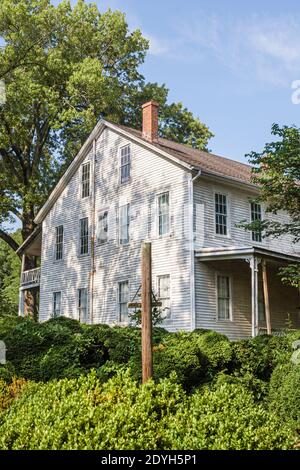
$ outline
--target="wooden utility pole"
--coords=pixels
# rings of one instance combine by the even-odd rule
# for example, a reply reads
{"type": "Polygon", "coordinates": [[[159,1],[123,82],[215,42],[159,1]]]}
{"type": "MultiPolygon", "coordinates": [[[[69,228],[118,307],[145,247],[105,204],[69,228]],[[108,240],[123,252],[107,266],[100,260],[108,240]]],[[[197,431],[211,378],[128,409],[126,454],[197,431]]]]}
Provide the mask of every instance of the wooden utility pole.
{"type": "Polygon", "coordinates": [[[142,331],[142,379],[143,383],[147,382],[152,376],[153,371],[152,352],[152,280],[151,257],[151,243],[143,242],[141,249],[141,276],[142,280],[141,291],[142,331]]]}
{"type": "Polygon", "coordinates": [[[262,259],[262,268],[263,288],[264,296],[265,312],[266,316],[267,332],[268,335],[271,335],[271,325],[270,310],[269,297],[268,284],[267,275],[266,260],[262,259]]]}

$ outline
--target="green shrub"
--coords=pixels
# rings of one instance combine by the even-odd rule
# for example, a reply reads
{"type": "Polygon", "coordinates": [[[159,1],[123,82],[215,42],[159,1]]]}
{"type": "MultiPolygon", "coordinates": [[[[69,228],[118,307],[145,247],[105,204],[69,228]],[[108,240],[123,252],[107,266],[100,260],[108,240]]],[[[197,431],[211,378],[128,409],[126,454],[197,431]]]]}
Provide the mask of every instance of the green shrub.
{"type": "Polygon", "coordinates": [[[198,391],[190,397],[187,403],[183,403],[179,411],[169,418],[168,427],[165,434],[166,448],[177,450],[199,449],[216,450],[259,450],[286,449],[291,448],[295,440],[293,435],[286,426],[282,424],[275,414],[269,414],[264,407],[255,403],[252,395],[239,385],[233,384],[224,384],[215,391],[204,390],[198,391]]]}
{"type": "Polygon", "coordinates": [[[280,337],[263,335],[252,339],[238,341],[233,344],[233,369],[242,375],[247,372],[262,380],[269,380],[271,375],[277,364],[285,362],[290,356],[290,344],[287,336],[282,336],[280,337]]]}
{"type": "Polygon", "coordinates": [[[240,386],[225,384],[215,391],[204,390],[188,397],[180,386],[172,378],[163,380],[156,384],[151,381],[144,385],[139,385],[131,379],[128,373],[120,373],[103,385],[93,371],[88,376],[51,382],[27,385],[19,399],[12,402],[8,410],[0,414],[0,449],[99,449],[103,450],[124,449],[146,449],[283,449],[290,448],[294,441],[293,436],[277,418],[255,403],[250,393],[240,386]]]}
{"type": "Polygon", "coordinates": [[[282,365],[283,364],[278,365],[271,376],[270,385],[270,409],[275,412],[285,420],[290,423],[292,427],[300,429],[300,365],[296,365],[290,362],[290,363],[282,365]]]}
{"type": "Polygon", "coordinates": [[[207,376],[213,377],[216,372],[226,370],[231,367],[232,360],[233,356],[232,344],[225,335],[220,334],[216,332],[207,330],[196,330],[192,335],[196,340],[202,354],[206,356],[208,362],[207,367],[207,376]]]}
{"type": "MultiPolygon", "coordinates": [[[[157,380],[162,378],[169,377],[172,372],[175,372],[177,377],[178,382],[182,384],[185,389],[189,389],[200,384],[204,379],[206,375],[206,369],[207,361],[205,356],[200,349],[196,337],[194,337],[189,333],[180,332],[167,335],[160,344],[154,347],[153,363],[154,373],[154,379],[157,380]]],[[[136,363],[140,364],[140,360],[136,363]]]]}

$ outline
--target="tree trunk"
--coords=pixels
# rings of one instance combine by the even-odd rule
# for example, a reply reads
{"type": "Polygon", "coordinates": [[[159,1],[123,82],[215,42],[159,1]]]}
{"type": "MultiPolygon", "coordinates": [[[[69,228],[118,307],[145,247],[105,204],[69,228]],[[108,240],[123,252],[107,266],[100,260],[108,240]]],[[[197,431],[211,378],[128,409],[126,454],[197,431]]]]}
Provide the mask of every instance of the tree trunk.
{"type": "MultiPolygon", "coordinates": [[[[26,290],[24,294],[24,312],[25,316],[28,316],[37,321],[38,303],[38,298],[36,289],[26,290]]],[[[34,220],[34,211],[32,207],[29,211],[23,211],[23,222],[21,231],[22,233],[22,238],[23,242],[30,236],[33,231],[35,227],[34,220]]],[[[37,265],[35,256],[25,255],[24,254],[23,271],[34,269],[37,265]]]]}

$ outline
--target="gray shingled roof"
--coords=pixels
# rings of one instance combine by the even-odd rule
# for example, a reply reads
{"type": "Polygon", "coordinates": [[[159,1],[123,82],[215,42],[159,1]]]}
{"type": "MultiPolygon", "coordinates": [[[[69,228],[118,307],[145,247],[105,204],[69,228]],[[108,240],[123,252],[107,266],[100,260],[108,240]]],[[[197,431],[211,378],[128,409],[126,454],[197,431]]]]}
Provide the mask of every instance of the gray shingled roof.
{"type": "MultiPolygon", "coordinates": [[[[242,182],[251,183],[251,166],[246,164],[213,154],[205,151],[194,149],[188,146],[168,140],[160,137],[157,142],[151,142],[152,145],[163,151],[168,153],[186,163],[193,166],[197,169],[215,173],[242,181],[242,182]]],[[[142,136],[142,132],[138,130],[127,127],[128,126],[116,125],[119,127],[134,135],[134,136],[146,141],[142,136]]]]}

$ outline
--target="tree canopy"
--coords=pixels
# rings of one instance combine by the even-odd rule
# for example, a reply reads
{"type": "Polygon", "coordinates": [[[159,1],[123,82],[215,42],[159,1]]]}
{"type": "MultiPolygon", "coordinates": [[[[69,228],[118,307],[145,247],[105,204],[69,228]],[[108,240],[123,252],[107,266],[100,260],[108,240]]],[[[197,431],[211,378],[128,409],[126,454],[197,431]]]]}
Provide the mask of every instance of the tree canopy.
{"type": "Polygon", "coordinates": [[[114,122],[139,127],[141,118],[141,104],[149,99],[154,99],[160,103],[160,134],[194,147],[205,148],[213,133],[180,103],[167,104],[168,92],[166,86],[146,82],[138,69],[145,59],[148,43],[139,29],[130,32],[123,12],[109,10],[100,13],[96,5],[80,0],[72,7],[69,1],[63,0],[57,6],[51,5],[50,0],[0,0],[0,40],[5,44],[0,50],[0,80],[4,80],[6,91],[6,103],[0,106],[0,228],[0,237],[15,250],[16,242],[3,228],[12,215],[21,221],[21,231],[23,241],[34,229],[34,219],[37,209],[43,204],[48,193],[99,119],[103,117],[114,122]]]}
{"type": "MultiPolygon", "coordinates": [[[[272,127],[272,133],[276,138],[275,142],[267,143],[261,153],[253,152],[249,154],[250,162],[254,165],[253,172],[253,181],[260,186],[260,194],[258,200],[265,205],[266,218],[260,222],[245,225],[249,229],[258,229],[262,231],[264,237],[279,237],[283,235],[290,235],[293,244],[300,242],[300,129],[294,126],[285,126],[281,127],[275,123],[272,127]],[[269,214],[274,216],[283,211],[288,215],[288,220],[282,222],[275,217],[269,218],[269,214]]],[[[284,281],[298,287],[300,284],[300,266],[295,264],[281,271],[284,281]]]]}

